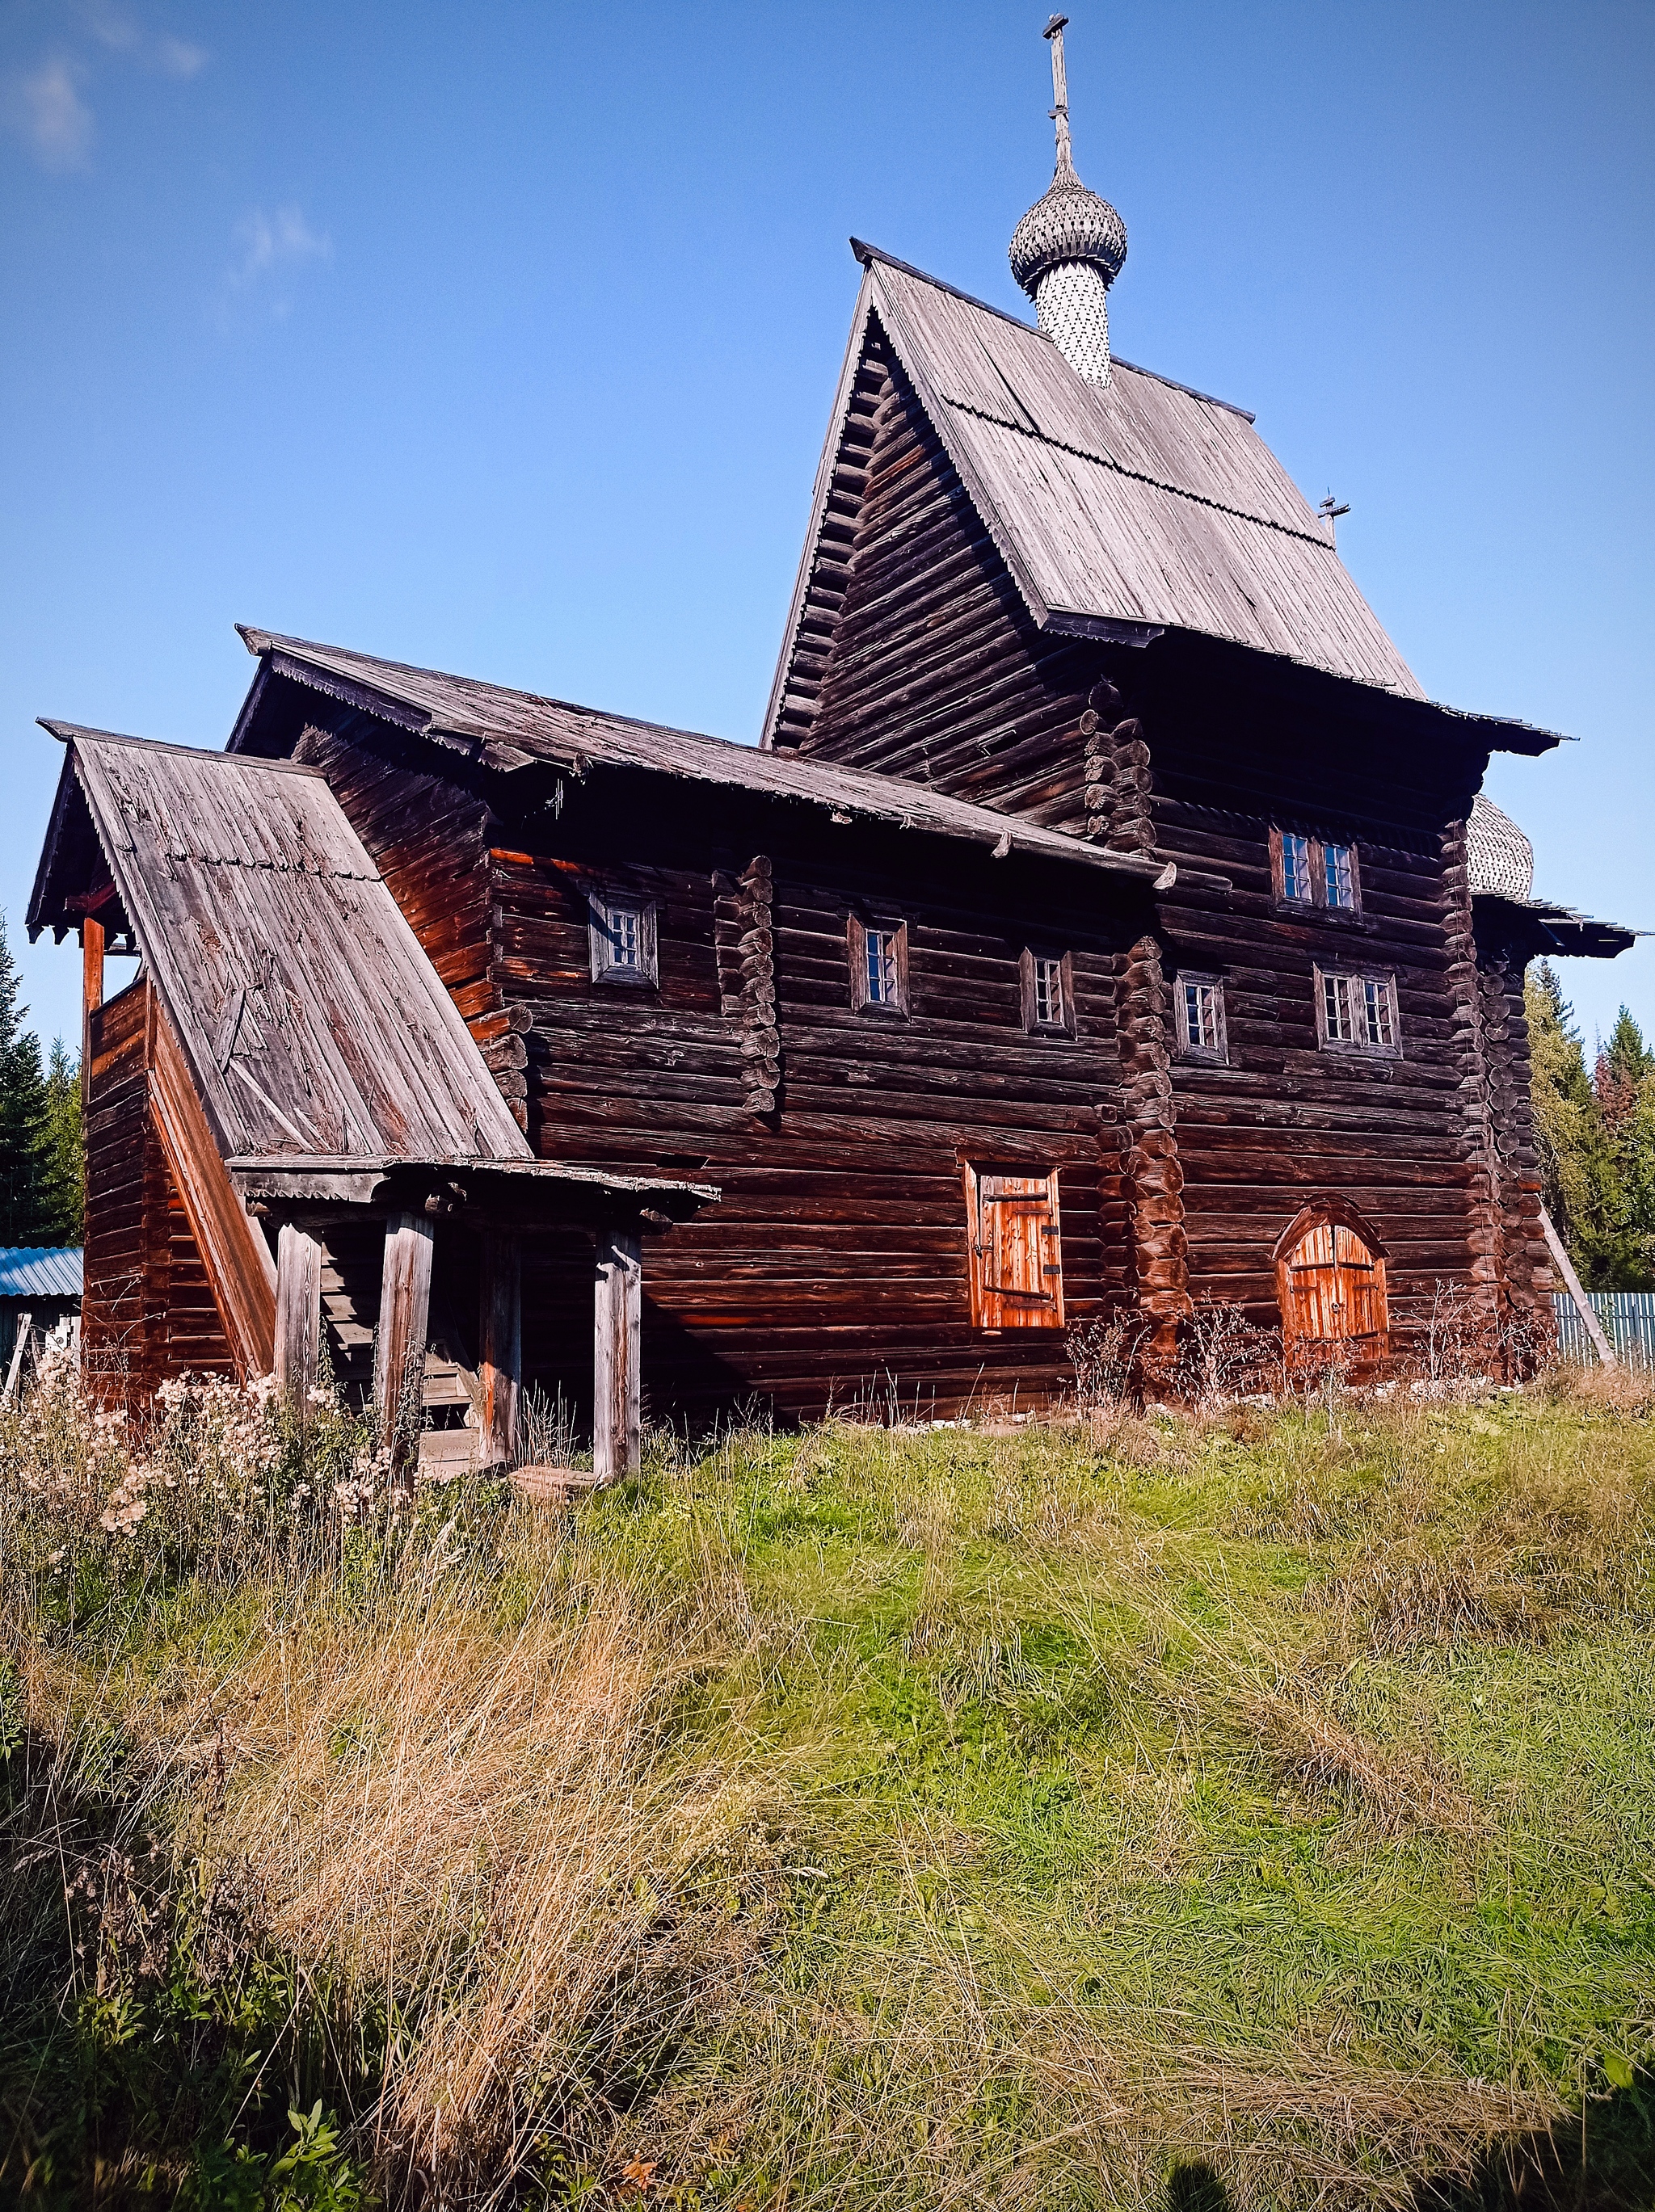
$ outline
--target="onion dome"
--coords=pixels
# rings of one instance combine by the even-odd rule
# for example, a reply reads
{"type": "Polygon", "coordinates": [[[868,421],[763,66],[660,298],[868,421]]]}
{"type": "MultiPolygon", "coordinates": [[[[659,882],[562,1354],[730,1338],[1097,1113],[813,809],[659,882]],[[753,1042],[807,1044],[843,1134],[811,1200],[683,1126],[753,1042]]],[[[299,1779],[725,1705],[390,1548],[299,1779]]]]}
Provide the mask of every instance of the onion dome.
{"type": "Polygon", "coordinates": [[[1127,255],[1126,228],[1115,208],[1083,185],[1073,167],[1062,39],[1066,18],[1056,15],[1044,33],[1051,46],[1057,160],[1053,184],[1016,227],[1008,252],[1013,273],[1020,288],[1035,301],[1039,326],[1080,377],[1103,388],[1110,383],[1107,294],[1127,255]]]}
{"type": "Polygon", "coordinates": [[[1534,858],[1532,844],[1518,825],[1483,795],[1476,796],[1467,823],[1468,876],[1471,895],[1489,895],[1526,902],[1533,894],[1534,858]]]}
{"type": "Polygon", "coordinates": [[[1040,278],[1060,263],[1080,262],[1096,266],[1107,285],[1118,275],[1128,252],[1125,224],[1113,206],[1085,187],[1071,167],[1060,162],[1053,184],[1044,196],[1023,216],[1013,234],[1009,250],[1010,268],[1018,284],[1031,298],[1036,296],[1040,278]]]}

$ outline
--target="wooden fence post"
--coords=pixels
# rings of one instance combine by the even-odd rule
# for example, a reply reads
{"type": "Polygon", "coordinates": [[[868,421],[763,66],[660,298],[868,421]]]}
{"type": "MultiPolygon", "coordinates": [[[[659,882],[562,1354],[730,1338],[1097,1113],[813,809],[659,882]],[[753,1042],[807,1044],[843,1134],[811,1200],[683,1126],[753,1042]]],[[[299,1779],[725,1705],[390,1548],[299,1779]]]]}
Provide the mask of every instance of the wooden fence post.
{"type": "Polygon", "coordinates": [[[641,1462],[640,1358],[641,1280],[641,1239],[636,1232],[609,1228],[598,1233],[595,1282],[593,1468],[599,1486],[637,1471],[641,1462]]]}
{"type": "Polygon", "coordinates": [[[429,1325],[434,1226],[425,1216],[405,1211],[391,1213],[386,1222],[379,1322],[375,1337],[374,1398],[382,1443],[390,1448],[392,1481],[411,1486],[421,1423],[421,1396],[429,1325]]]}
{"type": "Polygon", "coordinates": [[[483,1438],[481,1465],[514,1465],[516,1458],[521,1359],[520,1243],[515,1233],[489,1231],[483,1238],[479,1358],[483,1438]]]}
{"type": "Polygon", "coordinates": [[[277,1237],[274,1369],[277,1388],[301,1421],[308,1417],[308,1397],[319,1373],[322,1249],[319,1239],[293,1224],[283,1224],[277,1237]]]}

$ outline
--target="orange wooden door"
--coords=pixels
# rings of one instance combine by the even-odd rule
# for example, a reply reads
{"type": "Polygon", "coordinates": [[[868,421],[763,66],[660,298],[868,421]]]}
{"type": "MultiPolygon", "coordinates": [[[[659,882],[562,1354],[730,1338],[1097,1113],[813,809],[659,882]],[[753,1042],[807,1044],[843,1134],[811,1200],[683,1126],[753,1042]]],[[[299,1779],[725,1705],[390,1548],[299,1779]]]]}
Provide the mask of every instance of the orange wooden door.
{"type": "Polygon", "coordinates": [[[1064,1320],[1057,1176],[1017,1170],[968,1170],[971,1236],[970,1272],[973,1324],[985,1328],[1062,1327],[1064,1320]]]}
{"type": "Polygon", "coordinates": [[[1384,1263],[1351,1228],[1341,1222],[1326,1221],[1311,1227],[1280,1262],[1280,1290],[1284,1334],[1289,1346],[1328,1346],[1350,1342],[1354,1349],[1379,1352],[1387,1329],[1384,1263]]]}

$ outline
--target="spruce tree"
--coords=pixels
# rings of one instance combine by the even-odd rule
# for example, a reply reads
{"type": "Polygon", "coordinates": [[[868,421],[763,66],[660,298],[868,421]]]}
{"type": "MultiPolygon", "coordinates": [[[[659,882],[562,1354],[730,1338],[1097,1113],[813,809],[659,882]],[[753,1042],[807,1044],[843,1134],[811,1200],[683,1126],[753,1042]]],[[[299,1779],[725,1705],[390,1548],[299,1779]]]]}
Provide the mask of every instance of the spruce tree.
{"type": "Polygon", "coordinates": [[[1655,1071],[1655,1057],[1646,1048],[1640,1030],[1623,1004],[1607,1046],[1600,1045],[1594,1075],[1594,1088],[1605,1122],[1612,1135],[1636,1107],[1641,1085],[1655,1071]]]}
{"type": "Polygon", "coordinates": [[[1636,1241],[1629,1230],[1628,1201],[1616,1152],[1586,1068],[1581,1041],[1555,970],[1543,961],[1530,972],[1525,988],[1532,1066],[1533,1121],[1548,1211],[1585,1288],[1604,1290],[1637,1286],[1626,1277],[1638,1273],[1636,1241]]]}
{"type": "Polygon", "coordinates": [[[6,939],[3,915],[0,915],[0,1247],[46,1243],[49,1216],[46,1191],[46,1091],[38,1037],[21,1028],[27,1008],[19,1004],[21,981],[6,939]]]}
{"type": "Polygon", "coordinates": [[[1608,1044],[1600,1048],[1594,1075],[1594,1089],[1615,1161],[1622,1195],[1622,1227],[1614,1270],[1614,1288],[1630,1290],[1655,1289],[1655,1055],[1646,1048],[1639,1026],[1623,1005],[1608,1044]]]}
{"type": "Polygon", "coordinates": [[[70,1059],[61,1037],[53,1042],[46,1073],[46,1107],[45,1188],[49,1231],[46,1241],[61,1245],[79,1245],[83,1237],[84,1183],[84,1127],[79,1061],[70,1059]]]}

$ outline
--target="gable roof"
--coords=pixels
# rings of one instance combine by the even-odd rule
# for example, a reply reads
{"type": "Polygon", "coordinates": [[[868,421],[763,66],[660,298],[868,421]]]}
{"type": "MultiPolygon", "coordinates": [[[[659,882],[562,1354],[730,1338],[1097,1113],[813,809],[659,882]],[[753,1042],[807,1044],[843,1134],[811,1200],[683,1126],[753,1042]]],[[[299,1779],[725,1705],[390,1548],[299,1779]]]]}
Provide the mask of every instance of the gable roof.
{"type": "MultiPolygon", "coordinates": [[[[872,321],[876,318],[1037,629],[1144,645],[1169,629],[1214,637],[1421,704],[1427,697],[1338,558],[1331,524],[1311,507],[1241,410],[1117,359],[1111,384],[1101,388],[1078,376],[1044,334],[854,240],[865,271],[842,380],[817,483],[815,505],[767,717],[764,744],[775,743],[856,374],[872,321]]],[[[1490,718],[1457,716],[1497,744],[1534,752],[1557,742],[1553,735],[1490,718]]]]}
{"type": "Polygon", "coordinates": [[[1164,863],[1125,854],[903,779],[760,750],[752,745],[605,714],[551,698],[239,625],[245,642],[263,663],[228,744],[234,753],[255,741],[265,684],[269,676],[283,677],[349,702],[365,712],[508,774],[535,763],[549,763],[582,775],[593,767],[641,770],[797,802],[841,821],[874,823],[959,840],[1002,858],[1015,851],[1152,883],[1164,872],[1164,863]]]}
{"type": "Polygon", "coordinates": [[[421,1158],[462,1154],[508,1162],[532,1157],[455,1006],[320,773],[295,764],[161,744],[59,723],[46,724],[69,748],[29,911],[30,934],[61,924],[74,894],[96,888],[69,878],[86,861],[85,809],[146,968],[161,995],[223,1154],[421,1158]]]}

